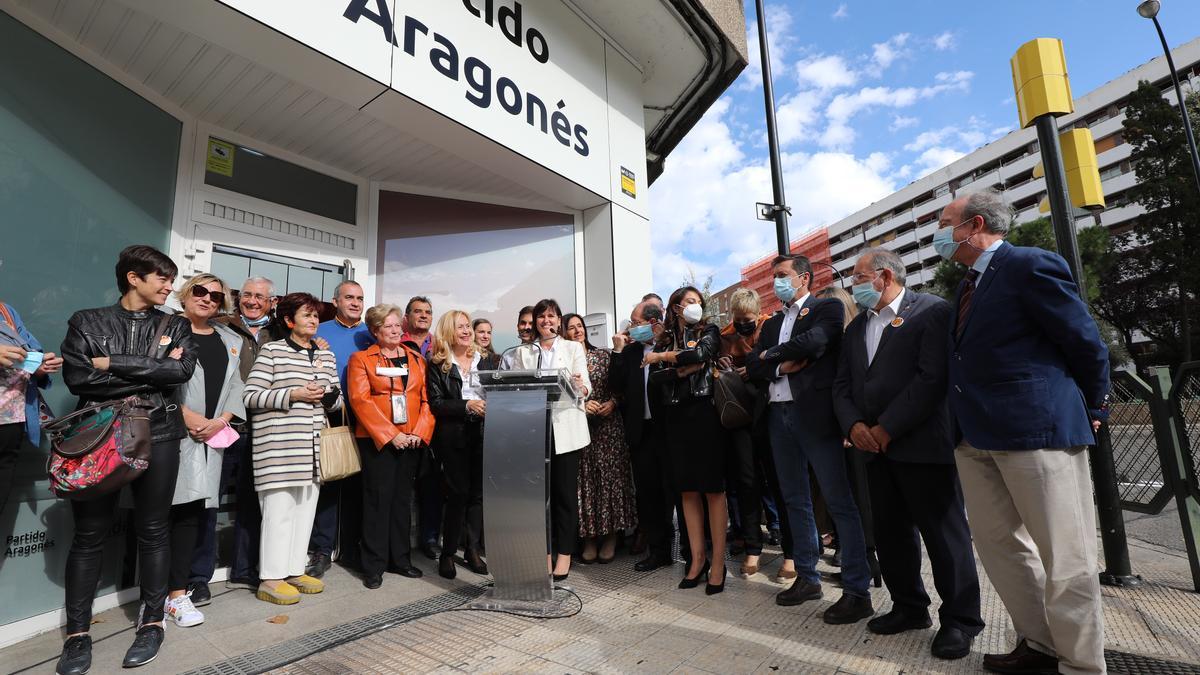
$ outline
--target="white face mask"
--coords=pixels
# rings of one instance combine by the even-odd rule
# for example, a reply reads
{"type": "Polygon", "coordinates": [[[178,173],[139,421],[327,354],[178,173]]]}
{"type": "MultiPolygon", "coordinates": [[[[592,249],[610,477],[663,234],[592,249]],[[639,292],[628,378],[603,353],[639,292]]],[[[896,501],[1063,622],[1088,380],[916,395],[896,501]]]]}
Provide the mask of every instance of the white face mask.
{"type": "Polygon", "coordinates": [[[703,316],[703,307],[698,302],[685,307],[682,314],[685,321],[688,325],[691,325],[699,322],[703,316]]]}

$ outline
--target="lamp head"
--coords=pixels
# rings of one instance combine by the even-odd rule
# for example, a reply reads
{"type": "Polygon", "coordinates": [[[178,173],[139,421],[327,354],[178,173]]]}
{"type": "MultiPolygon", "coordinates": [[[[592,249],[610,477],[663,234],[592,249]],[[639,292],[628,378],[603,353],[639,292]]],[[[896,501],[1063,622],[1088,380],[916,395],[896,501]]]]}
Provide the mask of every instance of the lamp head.
{"type": "Polygon", "coordinates": [[[1144,18],[1150,19],[1154,19],[1160,10],[1161,4],[1159,0],[1145,0],[1138,5],[1137,10],[1138,14],[1144,18]]]}

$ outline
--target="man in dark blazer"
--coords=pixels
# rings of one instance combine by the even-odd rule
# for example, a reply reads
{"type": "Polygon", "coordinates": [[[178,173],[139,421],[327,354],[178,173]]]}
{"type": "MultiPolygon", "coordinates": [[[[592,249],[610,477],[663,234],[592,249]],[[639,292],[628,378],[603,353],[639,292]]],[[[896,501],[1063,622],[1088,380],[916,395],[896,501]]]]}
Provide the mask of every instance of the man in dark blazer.
{"type": "Polygon", "coordinates": [[[947,659],[964,658],[970,651],[973,639],[982,629],[979,582],[954,456],[954,441],[946,398],[947,342],[952,310],[942,298],[905,289],[905,267],[898,254],[880,247],[862,252],[854,268],[854,297],[864,309],[848,326],[843,340],[833,392],[834,406],[843,434],[867,455],[867,476],[874,517],[874,534],[881,571],[893,601],[893,610],[868,622],[870,632],[886,635],[930,627],[929,598],[921,578],[921,540],[928,551],[936,587],[942,602],[939,612],[940,626],[930,648],[934,656],[947,659]]]}
{"type": "Polygon", "coordinates": [[[662,430],[651,410],[657,407],[647,394],[645,369],[642,365],[643,358],[663,329],[663,308],[651,300],[640,303],[633,309],[629,330],[613,336],[613,350],[610,365],[610,389],[621,396],[621,412],[631,453],[639,526],[647,542],[648,556],[635,564],[635,571],[645,572],[673,564],[674,527],[671,516],[675,503],[669,488],[667,460],[662,430]]]}
{"type": "Polygon", "coordinates": [[[843,331],[845,310],[838,299],[817,299],[808,293],[813,271],[807,257],[780,255],[773,261],[774,293],[784,304],[784,309],[763,323],[757,343],[747,357],[747,373],[768,391],[768,428],[778,477],[792,532],[797,580],[775,598],[778,605],[793,605],[823,597],[817,566],[819,551],[808,477],[811,466],[835,524],[841,544],[843,595],[822,617],[829,624],[851,624],[874,614],[869,592],[871,576],[860,515],[851,491],[842,439],[833,408],[831,393],[843,331]]]}
{"type": "Polygon", "coordinates": [[[984,191],[955,200],[943,210],[933,244],[941,255],[969,267],[954,304],[956,311],[951,327],[948,379],[950,409],[962,437],[955,454],[977,550],[991,581],[1008,610],[1020,640],[1012,653],[985,655],[984,668],[1003,673],[1060,671],[1066,673],[1104,673],[1103,616],[1098,579],[1096,525],[1087,449],[1105,412],[1109,382],[1108,352],[1062,257],[1037,248],[1015,247],[1003,241],[1012,220],[1012,210],[995,191],[984,191]]]}

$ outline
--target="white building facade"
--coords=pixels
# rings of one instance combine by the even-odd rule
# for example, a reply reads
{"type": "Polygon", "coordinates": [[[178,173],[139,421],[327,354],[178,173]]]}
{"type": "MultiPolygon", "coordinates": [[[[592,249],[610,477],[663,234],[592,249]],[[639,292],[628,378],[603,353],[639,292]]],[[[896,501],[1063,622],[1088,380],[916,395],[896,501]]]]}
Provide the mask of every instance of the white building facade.
{"type": "MultiPolygon", "coordinates": [[[[185,277],[211,271],[236,288],[249,276],[269,276],[279,294],[304,290],[327,300],[343,278],[361,282],[369,304],[429,296],[436,314],[455,307],[494,320],[498,347],[514,341],[517,309],[545,297],[608,325],[651,288],[648,187],[673,148],[746,65],[745,17],[737,0],[0,0],[0,297],[15,306],[47,350],[57,351],[71,312],[117,300],[112,268],[120,248],[138,242],[168,251],[185,277]]],[[[50,495],[45,479],[45,449],[25,448],[2,522],[8,545],[0,572],[0,646],[61,625],[62,571],[71,540],[70,508],[50,495]]],[[[125,518],[114,529],[97,609],[135,598],[125,518]]],[[[70,409],[74,402],[59,379],[46,396],[56,410],[70,409]]]]}
{"type": "MultiPolygon", "coordinates": [[[[1047,214],[1039,212],[1039,204],[1046,195],[1045,178],[1033,178],[1033,169],[1041,160],[1035,129],[1031,127],[1007,135],[910,184],[891,195],[831,225],[828,229],[832,262],[847,279],[860,252],[874,246],[883,246],[900,254],[906,266],[909,285],[918,286],[929,283],[940,260],[931,244],[941,210],[956,198],[989,187],[1000,191],[1017,212],[1016,223],[1024,223],[1047,214]]],[[[1125,191],[1136,183],[1129,147],[1122,137],[1126,100],[1142,79],[1154,83],[1172,104],[1176,103],[1165,58],[1158,57],[1075,99],[1075,113],[1057,118],[1061,131],[1084,127],[1091,128],[1107,207],[1098,211],[1076,210],[1076,228],[1097,225],[1113,228],[1128,226],[1145,210],[1125,197],[1125,191]]],[[[1193,91],[1200,82],[1200,38],[1177,48],[1172,52],[1187,91],[1193,91]]]]}

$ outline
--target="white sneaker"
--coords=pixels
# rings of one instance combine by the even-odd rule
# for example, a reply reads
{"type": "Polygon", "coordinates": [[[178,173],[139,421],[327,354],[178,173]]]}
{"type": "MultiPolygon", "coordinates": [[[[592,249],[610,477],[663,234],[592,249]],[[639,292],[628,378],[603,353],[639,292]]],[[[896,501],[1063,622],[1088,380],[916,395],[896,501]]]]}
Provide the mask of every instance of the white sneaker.
{"type": "Polygon", "coordinates": [[[173,621],[178,627],[190,627],[203,623],[204,615],[195,607],[190,598],[190,593],[173,599],[168,598],[165,607],[166,617],[173,621]]]}

